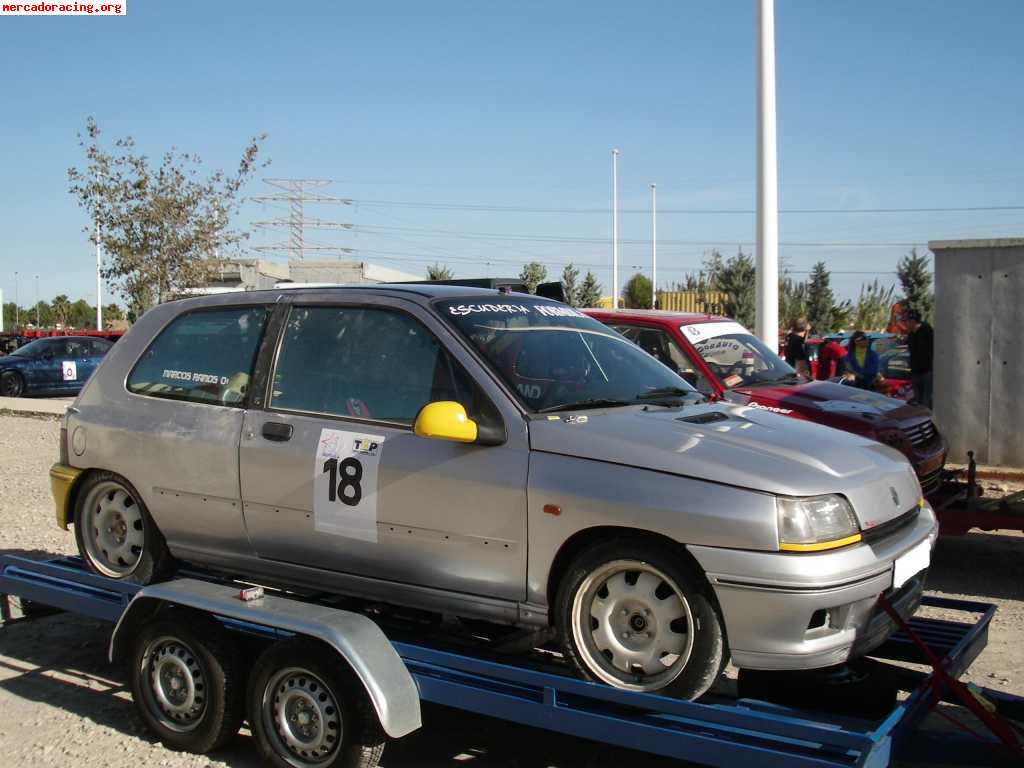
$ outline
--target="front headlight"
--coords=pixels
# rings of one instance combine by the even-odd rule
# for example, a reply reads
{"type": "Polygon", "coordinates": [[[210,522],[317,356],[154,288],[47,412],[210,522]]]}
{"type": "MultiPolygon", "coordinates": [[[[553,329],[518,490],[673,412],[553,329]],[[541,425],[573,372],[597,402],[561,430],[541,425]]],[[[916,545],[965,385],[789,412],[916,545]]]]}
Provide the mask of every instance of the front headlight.
{"type": "Polygon", "coordinates": [[[819,496],[800,498],[777,497],[777,508],[780,549],[784,551],[809,552],[831,549],[855,543],[862,540],[858,523],[850,503],[842,496],[830,494],[819,496]]]}

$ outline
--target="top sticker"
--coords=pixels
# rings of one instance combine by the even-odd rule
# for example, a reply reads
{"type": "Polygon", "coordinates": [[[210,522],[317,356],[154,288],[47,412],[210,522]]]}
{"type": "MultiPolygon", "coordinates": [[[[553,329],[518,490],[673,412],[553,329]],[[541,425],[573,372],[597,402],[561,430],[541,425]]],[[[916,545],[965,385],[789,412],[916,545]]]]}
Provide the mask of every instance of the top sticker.
{"type": "Polygon", "coordinates": [[[695,344],[699,343],[708,339],[731,334],[749,335],[748,331],[738,323],[731,321],[701,323],[681,326],[681,329],[688,340],[695,344]]]}

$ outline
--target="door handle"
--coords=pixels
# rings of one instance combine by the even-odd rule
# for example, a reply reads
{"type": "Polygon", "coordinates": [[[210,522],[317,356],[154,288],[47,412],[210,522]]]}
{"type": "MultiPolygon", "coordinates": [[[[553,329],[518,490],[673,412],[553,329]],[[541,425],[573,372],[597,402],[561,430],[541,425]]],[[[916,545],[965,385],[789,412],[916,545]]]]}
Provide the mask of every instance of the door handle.
{"type": "Polygon", "coordinates": [[[293,426],[287,423],[273,422],[268,422],[263,423],[262,431],[262,435],[265,439],[273,441],[282,442],[290,440],[293,434],[293,426]]]}

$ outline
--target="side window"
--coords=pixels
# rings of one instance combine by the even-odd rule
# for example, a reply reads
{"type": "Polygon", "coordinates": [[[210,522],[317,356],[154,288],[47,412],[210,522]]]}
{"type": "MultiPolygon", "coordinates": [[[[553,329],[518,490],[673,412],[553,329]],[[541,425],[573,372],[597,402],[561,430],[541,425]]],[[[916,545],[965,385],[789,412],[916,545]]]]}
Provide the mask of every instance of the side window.
{"type": "Polygon", "coordinates": [[[270,404],[271,408],[412,424],[421,408],[431,401],[453,400],[463,403],[471,417],[487,405],[475,384],[432,334],[415,319],[396,311],[354,307],[294,307],[288,318],[275,370],[270,404]]]}
{"type": "Polygon", "coordinates": [[[128,379],[128,388],[132,393],[203,403],[226,405],[242,405],[247,393],[254,360],[268,312],[266,307],[238,307],[225,309],[192,312],[178,317],[153,341],[137,363],[128,379]]]}
{"type": "Polygon", "coordinates": [[[87,354],[94,357],[102,357],[107,353],[112,345],[110,342],[102,339],[91,339],[89,343],[87,354]]]}
{"type": "Polygon", "coordinates": [[[665,330],[644,327],[623,325],[613,327],[648,353],[679,375],[705,395],[712,394],[714,390],[704,375],[693,363],[685,352],[665,330]]]}

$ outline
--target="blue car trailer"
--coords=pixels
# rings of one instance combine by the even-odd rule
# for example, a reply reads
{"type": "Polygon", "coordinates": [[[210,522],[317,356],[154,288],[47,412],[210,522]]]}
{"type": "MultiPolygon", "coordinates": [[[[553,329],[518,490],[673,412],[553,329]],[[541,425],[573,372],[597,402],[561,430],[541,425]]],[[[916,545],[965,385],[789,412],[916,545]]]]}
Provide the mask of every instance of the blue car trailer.
{"type": "MultiPolygon", "coordinates": [[[[558,663],[496,653],[493,648],[445,641],[439,632],[389,626],[385,620],[372,620],[363,612],[344,610],[336,597],[277,592],[203,573],[184,572],[170,582],[142,587],[92,575],[77,557],[42,560],[0,555],[0,618],[6,626],[37,619],[56,609],[115,623],[110,650],[111,661],[130,656],[134,639],[169,609],[183,626],[193,620],[243,638],[266,650],[308,635],[334,650],[364,690],[354,692],[373,703],[368,715],[390,737],[400,737],[420,726],[420,702],[430,702],[552,731],[709,766],[886,767],[925,737],[918,724],[942,700],[970,708],[996,737],[982,736],[976,723],[969,766],[1023,757],[1018,727],[1008,720],[1024,717],[1024,699],[961,684],[957,679],[987,645],[987,631],[996,606],[983,603],[926,597],[923,605],[969,613],[974,619],[963,622],[914,617],[872,656],[886,679],[909,694],[880,717],[837,715],[814,709],[818,696],[809,696],[806,708],[797,709],[754,699],[708,695],[696,702],[620,690],[576,679],[558,663]],[[894,661],[928,662],[935,664],[929,674],[890,663],[894,661]],[[13,612],[11,597],[21,597],[25,617],[13,612]]],[[[133,681],[136,704],[148,724],[140,694],[133,681]]],[[[251,723],[259,711],[245,713],[251,723]]]]}

